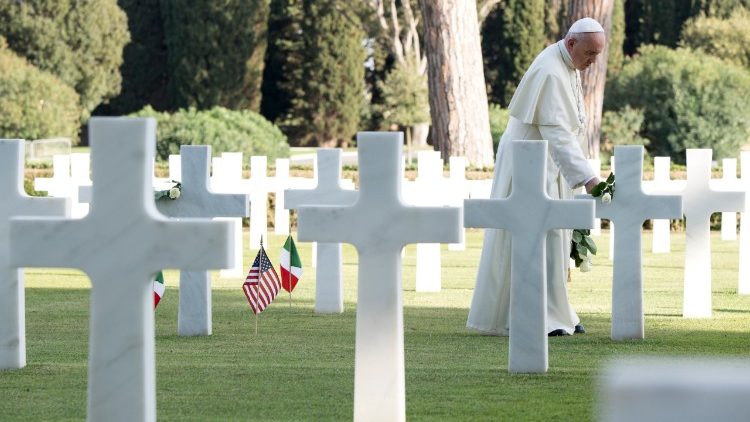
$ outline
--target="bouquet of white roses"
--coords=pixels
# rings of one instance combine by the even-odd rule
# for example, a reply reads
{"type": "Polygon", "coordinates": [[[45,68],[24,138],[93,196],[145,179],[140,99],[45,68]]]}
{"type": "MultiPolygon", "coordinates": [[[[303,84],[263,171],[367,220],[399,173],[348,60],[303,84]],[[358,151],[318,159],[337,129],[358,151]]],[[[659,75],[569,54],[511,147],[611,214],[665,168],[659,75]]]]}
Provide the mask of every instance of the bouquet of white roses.
{"type": "MultiPolygon", "coordinates": [[[[596,244],[590,236],[590,230],[586,229],[574,229],[572,234],[570,258],[574,259],[576,268],[580,268],[582,272],[589,272],[592,264],[591,255],[596,255],[597,251],[596,244]]],[[[591,195],[594,197],[601,197],[602,202],[606,204],[611,203],[615,190],[615,174],[611,172],[606,181],[601,182],[592,189],[591,195]]]]}

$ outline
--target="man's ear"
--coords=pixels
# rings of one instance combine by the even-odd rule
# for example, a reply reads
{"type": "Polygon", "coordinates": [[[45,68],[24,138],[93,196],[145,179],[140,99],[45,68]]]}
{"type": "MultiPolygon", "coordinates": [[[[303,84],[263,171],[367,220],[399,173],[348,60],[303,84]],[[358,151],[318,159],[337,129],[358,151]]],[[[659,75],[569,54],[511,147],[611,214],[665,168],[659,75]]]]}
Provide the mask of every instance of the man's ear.
{"type": "Polygon", "coordinates": [[[571,37],[566,40],[565,43],[568,48],[571,49],[573,48],[577,41],[576,39],[571,37]]]}

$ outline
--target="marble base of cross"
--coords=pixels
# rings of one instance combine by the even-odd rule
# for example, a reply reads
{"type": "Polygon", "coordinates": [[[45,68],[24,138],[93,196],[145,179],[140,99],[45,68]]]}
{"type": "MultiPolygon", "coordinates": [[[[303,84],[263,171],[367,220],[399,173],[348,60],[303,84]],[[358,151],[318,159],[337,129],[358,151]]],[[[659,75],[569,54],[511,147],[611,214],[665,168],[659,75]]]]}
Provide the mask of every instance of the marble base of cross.
{"type": "Polygon", "coordinates": [[[347,206],[303,206],[299,208],[299,237],[301,241],[342,242],[353,244],[358,251],[359,261],[358,298],[356,328],[354,399],[354,421],[368,420],[405,421],[405,390],[401,264],[401,250],[408,243],[456,242],[460,235],[461,209],[446,207],[417,207],[405,205],[401,200],[402,158],[403,135],[399,133],[359,133],[357,139],[359,158],[360,189],[358,198],[354,204],[347,206]]]}
{"type": "Polygon", "coordinates": [[[11,218],[25,216],[50,216],[67,217],[70,212],[70,198],[41,198],[28,196],[24,191],[24,140],[0,139],[0,211],[0,273],[0,369],[20,369],[26,365],[25,300],[23,269],[10,266],[9,258],[14,245],[8,241],[11,218]]]}
{"type": "Polygon", "coordinates": [[[66,267],[82,269],[92,280],[89,347],[88,420],[129,420],[152,421],[156,419],[155,359],[153,296],[153,276],[164,267],[198,271],[226,266],[231,252],[229,225],[193,219],[176,221],[165,218],[158,212],[154,203],[152,184],[156,131],[156,120],[141,118],[92,118],[89,123],[94,185],[90,210],[86,218],[74,220],[45,218],[31,219],[16,219],[11,223],[10,238],[13,245],[11,266],[66,267]]]}
{"type": "Polygon", "coordinates": [[[710,217],[713,212],[724,211],[743,212],[745,204],[745,192],[729,191],[718,191],[711,188],[711,161],[712,151],[708,149],[687,149],[687,183],[683,198],[683,208],[686,221],[686,233],[683,316],[687,318],[710,318],[712,313],[710,223],[710,217]]]}
{"type": "Polygon", "coordinates": [[[511,194],[506,199],[465,200],[463,224],[467,227],[504,229],[512,234],[510,299],[509,356],[508,371],[515,373],[535,373],[546,372],[548,368],[548,343],[546,326],[547,308],[546,253],[545,240],[550,229],[591,228],[594,222],[594,200],[552,200],[545,191],[547,152],[547,141],[513,141],[512,147],[513,161],[511,194]]]}
{"type": "Polygon", "coordinates": [[[617,164],[616,189],[611,203],[606,204],[597,199],[596,204],[596,217],[607,219],[616,224],[612,232],[615,236],[612,293],[612,319],[611,336],[613,340],[640,339],[644,338],[643,284],[642,255],[641,243],[642,237],[642,226],[645,221],[652,218],[679,218],[682,214],[682,200],[680,196],[652,195],[645,194],[642,188],[644,150],[642,146],[616,146],[613,158],[617,164]]]}

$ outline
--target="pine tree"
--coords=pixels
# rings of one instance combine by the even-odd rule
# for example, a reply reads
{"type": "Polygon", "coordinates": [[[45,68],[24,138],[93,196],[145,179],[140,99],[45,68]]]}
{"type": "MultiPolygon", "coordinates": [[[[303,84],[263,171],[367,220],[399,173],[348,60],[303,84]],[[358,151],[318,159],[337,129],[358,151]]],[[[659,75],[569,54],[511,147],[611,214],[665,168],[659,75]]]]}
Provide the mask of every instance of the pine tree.
{"type": "Polygon", "coordinates": [[[261,97],[260,91],[266,45],[266,31],[270,0],[226,0],[219,2],[211,0],[163,0],[161,10],[164,20],[169,72],[171,76],[168,88],[168,95],[171,105],[178,108],[193,106],[200,109],[222,106],[230,109],[244,109],[259,110],[261,97]]]}
{"type": "Polygon", "coordinates": [[[490,102],[506,106],[510,101],[517,85],[528,67],[545,46],[545,0],[506,0],[489,15],[485,21],[482,33],[482,50],[484,54],[484,68],[489,91],[490,102]]]}
{"type": "MultiPolygon", "coordinates": [[[[282,128],[290,139],[290,144],[323,146],[330,147],[347,145],[358,129],[360,113],[364,104],[364,34],[356,17],[339,9],[335,0],[304,0],[301,27],[302,39],[290,39],[290,49],[293,56],[299,56],[301,61],[296,67],[302,71],[285,75],[289,80],[281,86],[292,96],[290,109],[283,121],[282,128]]],[[[296,63],[288,63],[284,70],[292,70],[296,63]]]]}

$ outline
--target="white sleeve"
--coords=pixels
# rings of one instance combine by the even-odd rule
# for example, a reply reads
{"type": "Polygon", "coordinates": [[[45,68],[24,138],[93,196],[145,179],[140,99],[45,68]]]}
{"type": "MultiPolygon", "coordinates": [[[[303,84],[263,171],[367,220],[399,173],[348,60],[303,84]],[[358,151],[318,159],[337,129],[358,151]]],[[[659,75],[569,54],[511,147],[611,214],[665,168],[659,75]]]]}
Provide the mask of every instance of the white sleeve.
{"type": "Polygon", "coordinates": [[[593,170],[586,159],[576,137],[567,129],[559,125],[540,125],[539,129],[543,139],[547,140],[550,155],[562,174],[571,189],[574,189],[582,186],[596,176],[593,170]]]}

